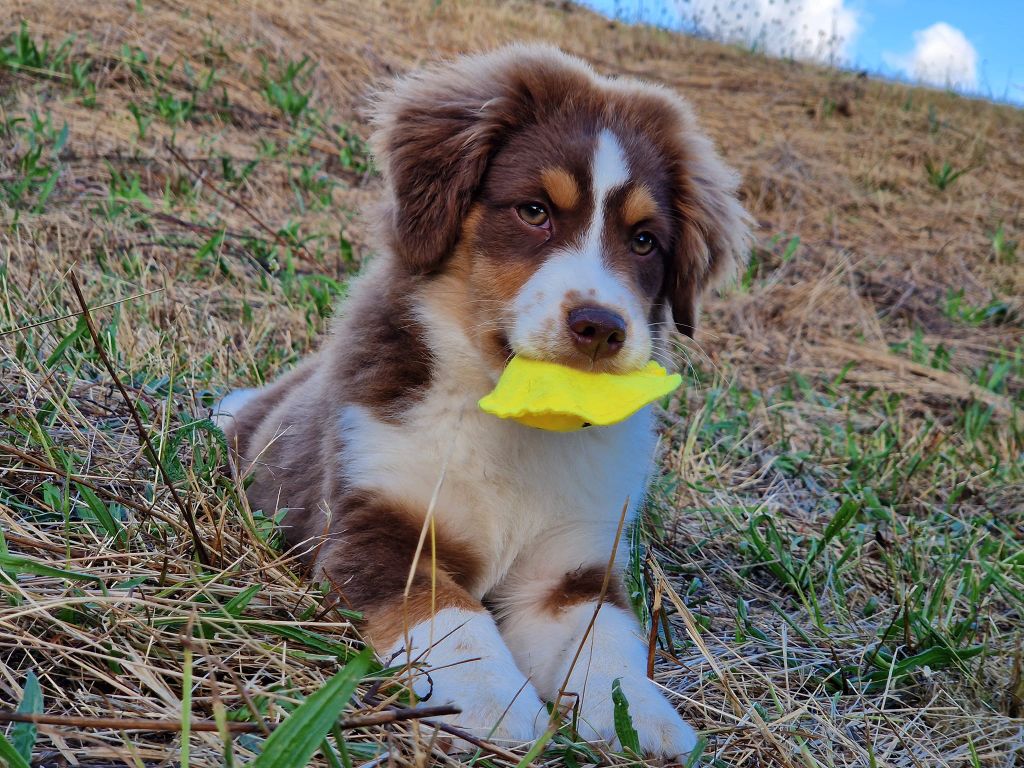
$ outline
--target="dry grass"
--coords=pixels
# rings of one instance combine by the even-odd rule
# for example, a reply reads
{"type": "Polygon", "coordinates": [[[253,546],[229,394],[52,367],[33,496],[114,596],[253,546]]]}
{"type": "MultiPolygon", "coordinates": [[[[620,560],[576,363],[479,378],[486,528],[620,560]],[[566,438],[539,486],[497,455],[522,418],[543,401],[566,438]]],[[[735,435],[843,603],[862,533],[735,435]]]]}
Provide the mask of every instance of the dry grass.
{"type": "MultiPolygon", "coordinates": [[[[1024,272],[1013,242],[1024,234],[1024,113],[1011,108],[756,56],[735,48],[617,24],[558,2],[315,2],[79,4],[13,0],[0,9],[0,30],[14,31],[23,18],[49,58],[0,68],[0,710],[20,702],[29,669],[39,675],[47,714],[180,721],[187,687],[193,717],[280,722],[360,645],[347,617],[321,610],[322,593],[302,580],[275,546],[271,523],[247,508],[235,483],[221,472],[218,438],[195,418],[219,391],[269,378],[310,349],[347,277],[374,248],[357,213],[380,189],[361,144],[367,129],[361,109],[367,89],[423,60],[516,39],[550,39],[609,71],[661,80],[687,94],[729,160],[744,172],[744,200],[761,225],[751,267],[723,297],[708,301],[701,337],[687,348],[695,385],[665,411],[664,472],[635,545],[634,576],[644,616],[655,616],[659,680],[708,739],[704,762],[722,766],[1024,766],[1020,629],[1024,602],[1024,327],[1024,272]],[[82,282],[104,345],[212,559],[209,568],[197,563],[181,510],[142,446],[129,410],[80,318],[69,274],[82,282]],[[263,94],[267,82],[306,54],[317,66],[297,76],[291,118],[263,94]],[[949,183],[925,165],[969,171],[949,183]],[[73,33],[66,61],[52,59],[53,48],[73,33]]],[[[41,726],[34,759],[45,765],[167,765],[181,758],[179,734],[41,726]]],[[[404,725],[349,730],[342,761],[453,762],[404,725]]],[[[204,732],[189,737],[190,765],[227,765],[252,759],[261,737],[204,732]]],[[[544,763],[629,762],[624,756],[589,754],[565,733],[537,761],[544,763]]],[[[347,714],[402,699],[401,687],[369,678],[347,714]]]]}

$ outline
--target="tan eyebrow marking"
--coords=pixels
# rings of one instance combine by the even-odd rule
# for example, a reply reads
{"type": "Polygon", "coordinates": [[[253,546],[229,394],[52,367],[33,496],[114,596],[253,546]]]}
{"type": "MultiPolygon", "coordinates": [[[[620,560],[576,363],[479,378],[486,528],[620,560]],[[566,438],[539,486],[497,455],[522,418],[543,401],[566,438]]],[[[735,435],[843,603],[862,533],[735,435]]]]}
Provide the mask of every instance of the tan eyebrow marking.
{"type": "Polygon", "coordinates": [[[640,184],[630,189],[623,206],[623,214],[626,224],[631,226],[639,222],[652,217],[657,213],[658,206],[649,188],[644,184],[640,184]]]}
{"type": "Polygon", "coordinates": [[[578,204],[580,196],[579,188],[573,176],[566,169],[553,167],[542,170],[540,175],[541,181],[551,201],[561,209],[572,209],[578,204]]]}

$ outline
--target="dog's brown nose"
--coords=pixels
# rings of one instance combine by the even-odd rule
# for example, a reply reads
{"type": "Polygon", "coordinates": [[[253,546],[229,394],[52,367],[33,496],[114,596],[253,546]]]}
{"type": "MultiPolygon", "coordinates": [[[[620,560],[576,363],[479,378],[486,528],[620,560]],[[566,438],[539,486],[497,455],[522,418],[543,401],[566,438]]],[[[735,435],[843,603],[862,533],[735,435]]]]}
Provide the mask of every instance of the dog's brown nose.
{"type": "Polygon", "coordinates": [[[626,325],[624,319],[616,313],[600,307],[581,307],[569,311],[567,321],[575,346],[595,361],[615,355],[622,347],[626,339],[626,325]]]}

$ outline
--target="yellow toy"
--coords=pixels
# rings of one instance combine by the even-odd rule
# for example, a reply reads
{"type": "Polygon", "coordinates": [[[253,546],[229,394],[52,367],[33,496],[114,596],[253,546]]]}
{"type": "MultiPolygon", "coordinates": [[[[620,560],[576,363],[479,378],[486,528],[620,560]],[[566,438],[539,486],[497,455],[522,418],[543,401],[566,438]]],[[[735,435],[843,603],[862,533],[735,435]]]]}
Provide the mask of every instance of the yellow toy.
{"type": "Polygon", "coordinates": [[[504,370],[494,390],[478,402],[482,410],[504,419],[512,419],[528,426],[558,432],[574,431],[590,425],[605,426],[621,422],[648,404],[675,390],[682,382],[680,374],[669,375],[661,365],[651,360],[644,369],[628,374],[592,373],[552,363],[517,357],[513,357],[504,370]]]}

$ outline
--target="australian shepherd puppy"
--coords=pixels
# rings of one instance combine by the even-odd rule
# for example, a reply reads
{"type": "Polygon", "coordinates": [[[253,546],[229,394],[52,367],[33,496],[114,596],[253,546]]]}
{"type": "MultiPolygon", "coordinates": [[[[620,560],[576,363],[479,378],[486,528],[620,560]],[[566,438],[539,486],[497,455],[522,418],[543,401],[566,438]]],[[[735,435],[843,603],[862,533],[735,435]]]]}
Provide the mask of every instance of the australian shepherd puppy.
{"type": "Polygon", "coordinates": [[[484,414],[476,402],[493,388],[512,354],[592,371],[629,372],[668,355],[670,333],[693,334],[702,290],[728,271],[748,246],[748,217],[735,197],[737,179],[698,127],[687,104],[666,88],[596,75],[587,65],[552,48],[516,46],[423,70],[398,81],[377,103],[373,146],[385,183],[385,200],[377,217],[381,256],[356,280],[323,348],[267,388],[231,392],[217,409],[241,472],[253,474],[248,501],[268,514],[284,509],[283,532],[343,605],[363,612],[365,636],[385,659],[399,652],[418,662],[415,689],[433,703],[451,702],[462,709],[453,722],[478,735],[524,742],[543,732],[548,722],[544,701],[576,705],[581,736],[616,742],[611,687],[619,680],[644,751],[673,759],[691,752],[696,736],[646,673],[647,650],[621,582],[622,546],[609,587],[602,589],[624,507],[630,520],[642,503],[654,463],[656,437],[649,407],[619,425],[555,434],[484,414]]]}

